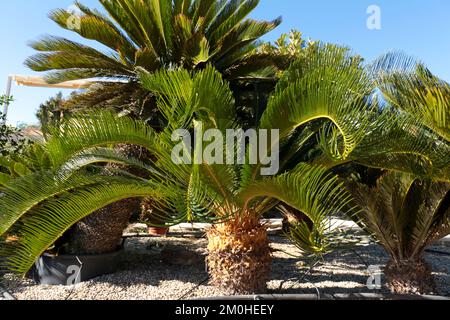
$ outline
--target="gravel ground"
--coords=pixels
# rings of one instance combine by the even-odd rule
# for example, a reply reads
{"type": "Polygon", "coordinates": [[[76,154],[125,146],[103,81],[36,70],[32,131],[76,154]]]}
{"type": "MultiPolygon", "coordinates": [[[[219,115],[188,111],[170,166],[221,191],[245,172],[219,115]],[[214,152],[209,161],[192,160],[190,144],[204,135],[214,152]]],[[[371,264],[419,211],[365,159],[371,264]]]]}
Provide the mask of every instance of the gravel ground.
{"type": "MultiPolygon", "coordinates": [[[[19,300],[147,300],[187,299],[198,297],[225,296],[229,294],[206,284],[207,275],[202,257],[206,252],[206,240],[198,237],[198,233],[187,237],[182,237],[177,233],[164,238],[131,238],[126,241],[126,255],[124,255],[118,273],[104,276],[71,287],[35,285],[32,281],[16,279],[8,275],[2,285],[19,300]],[[172,265],[161,259],[161,251],[165,246],[190,250],[201,256],[190,265],[172,265]]],[[[273,260],[271,281],[268,283],[269,293],[278,294],[309,294],[366,293],[387,293],[386,289],[372,291],[368,290],[366,284],[369,275],[367,265],[383,265],[388,259],[382,248],[369,241],[367,237],[354,230],[354,239],[358,240],[358,244],[347,250],[341,250],[327,256],[312,269],[309,262],[301,257],[300,252],[284,238],[272,235],[273,260]]],[[[427,254],[426,258],[432,265],[441,295],[450,296],[450,256],[427,254]]],[[[435,249],[450,253],[450,248],[440,247],[435,249]]]]}

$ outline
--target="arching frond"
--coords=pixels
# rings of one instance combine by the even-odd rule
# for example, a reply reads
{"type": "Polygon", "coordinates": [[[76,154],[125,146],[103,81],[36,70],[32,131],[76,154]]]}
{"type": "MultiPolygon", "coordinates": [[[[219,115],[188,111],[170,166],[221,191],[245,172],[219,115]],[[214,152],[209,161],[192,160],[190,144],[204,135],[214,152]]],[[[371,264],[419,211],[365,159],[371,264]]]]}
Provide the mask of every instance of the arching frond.
{"type": "MultiPolygon", "coordinates": [[[[373,112],[369,97],[372,92],[371,80],[366,70],[360,65],[359,60],[349,55],[347,48],[328,45],[319,46],[312,54],[301,57],[284,73],[277,86],[260,121],[259,128],[264,129],[280,129],[280,140],[276,142],[280,145],[287,141],[297,128],[320,119],[327,121],[335,128],[339,142],[333,150],[332,157],[335,161],[347,159],[351,153],[365,137],[373,112]]],[[[259,179],[258,173],[260,165],[244,166],[245,181],[249,182],[259,179]]]]}
{"type": "Polygon", "coordinates": [[[59,127],[52,130],[51,136],[45,146],[52,160],[54,167],[58,167],[77,153],[87,148],[119,144],[133,144],[152,150],[155,148],[156,135],[152,128],[148,126],[143,122],[126,117],[120,117],[111,112],[99,111],[97,113],[88,115],[81,115],[73,117],[59,127]]]}
{"type": "Polygon", "coordinates": [[[251,205],[252,201],[262,197],[272,198],[287,204],[305,214],[311,220],[311,225],[301,221],[291,226],[287,236],[290,240],[304,252],[316,255],[322,255],[328,252],[331,247],[331,238],[332,234],[328,220],[330,216],[344,213],[350,215],[356,214],[356,209],[350,207],[351,197],[346,191],[343,185],[339,182],[337,177],[326,172],[326,170],[320,167],[312,167],[306,164],[300,164],[296,169],[289,173],[272,178],[268,178],[255,183],[248,186],[240,192],[238,196],[245,204],[244,208],[251,205]]]}
{"type": "Polygon", "coordinates": [[[122,61],[125,66],[132,61],[136,51],[136,47],[122,31],[106,16],[94,9],[91,9],[83,5],[79,1],[75,2],[75,6],[80,10],[81,14],[75,14],[64,9],[58,9],[51,12],[49,16],[51,20],[57,23],[60,27],[77,33],[84,38],[97,41],[112,50],[116,51],[123,59],[122,61]]]}
{"type": "Polygon", "coordinates": [[[391,105],[407,113],[421,121],[423,124],[438,134],[448,142],[450,141],[450,85],[434,76],[423,64],[403,54],[395,53],[391,53],[382,57],[375,62],[373,67],[377,76],[377,81],[379,86],[385,97],[391,105]]]}
{"type": "Polygon", "coordinates": [[[341,213],[344,208],[348,205],[350,198],[349,194],[345,190],[342,184],[338,182],[338,178],[328,173],[324,168],[316,166],[310,166],[306,164],[299,164],[297,168],[289,173],[271,178],[264,179],[247,186],[238,194],[238,198],[246,206],[251,206],[251,202],[260,197],[271,197],[283,202],[301,211],[313,221],[318,221],[327,215],[341,213]]]}
{"type": "Polygon", "coordinates": [[[315,163],[326,165],[330,167],[340,165],[346,162],[354,161],[369,167],[402,172],[424,177],[431,177],[436,180],[443,181],[450,181],[450,145],[444,141],[422,124],[422,121],[403,112],[397,112],[386,108],[381,114],[374,114],[372,123],[366,128],[366,135],[346,160],[336,162],[331,155],[327,155],[326,148],[332,148],[335,139],[340,138],[330,136],[322,137],[322,150],[326,151],[322,157],[315,159],[315,163]]]}
{"type": "Polygon", "coordinates": [[[143,183],[139,180],[122,177],[103,177],[103,182],[100,184],[85,186],[83,188],[60,194],[57,198],[48,199],[36,207],[32,208],[28,214],[22,221],[22,226],[18,235],[18,241],[13,243],[11,247],[7,246],[2,248],[2,254],[4,258],[3,267],[20,274],[24,274],[30,269],[37,258],[46,250],[73,225],[80,220],[93,212],[102,208],[106,205],[128,198],[158,195],[158,192],[153,185],[143,183]]]}
{"type": "Polygon", "coordinates": [[[356,63],[348,53],[348,49],[334,46],[323,46],[318,49],[317,53],[300,59],[292,65],[282,78],[261,120],[261,128],[279,128],[282,137],[288,135],[294,129],[314,119],[322,118],[332,121],[339,131],[343,139],[343,144],[336,157],[345,159],[364,137],[368,120],[367,113],[369,105],[367,99],[372,89],[370,80],[364,69],[356,63]]]}
{"type": "Polygon", "coordinates": [[[55,174],[59,177],[64,179],[71,174],[75,173],[81,169],[97,163],[113,163],[125,165],[132,167],[141,169],[149,175],[156,179],[164,177],[154,166],[134,158],[127,157],[116,150],[112,148],[93,148],[91,149],[86,149],[76,154],[59,168],[55,174]]]}
{"type": "Polygon", "coordinates": [[[436,235],[445,236],[444,230],[448,231],[448,219],[450,205],[448,195],[450,188],[450,183],[436,183],[429,180],[421,180],[412,175],[394,172],[385,174],[378,182],[376,187],[372,188],[359,184],[352,183],[348,185],[348,189],[353,195],[355,201],[361,208],[357,216],[359,221],[390,254],[393,259],[406,260],[419,258],[425,247],[437,240],[436,235]]]}
{"type": "Polygon", "coordinates": [[[72,175],[65,179],[59,179],[52,170],[44,172],[38,172],[22,177],[13,178],[6,182],[2,189],[2,195],[0,203],[0,235],[2,235],[10,229],[12,225],[20,219],[33,208],[48,199],[59,196],[62,194],[67,193],[74,189],[86,187],[103,183],[108,177],[78,173],[72,175]]]}

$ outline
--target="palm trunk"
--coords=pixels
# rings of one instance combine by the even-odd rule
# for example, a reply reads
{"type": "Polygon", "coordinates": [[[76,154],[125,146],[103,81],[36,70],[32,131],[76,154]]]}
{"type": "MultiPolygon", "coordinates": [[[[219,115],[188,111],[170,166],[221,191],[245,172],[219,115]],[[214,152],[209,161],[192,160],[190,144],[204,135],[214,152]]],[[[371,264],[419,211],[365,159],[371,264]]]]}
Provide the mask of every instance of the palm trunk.
{"type": "Polygon", "coordinates": [[[264,293],[267,289],[266,283],[269,279],[270,271],[271,256],[267,234],[267,229],[255,219],[247,223],[236,225],[234,221],[227,222],[213,227],[208,231],[207,235],[209,243],[208,248],[209,253],[207,261],[211,282],[211,284],[227,290],[232,294],[249,294],[264,293]]]}
{"type": "MultiPolygon", "coordinates": [[[[140,199],[125,199],[110,205],[97,211],[80,221],[70,230],[69,235],[68,252],[76,254],[98,254],[114,252],[120,243],[123,235],[123,232],[126,228],[132,215],[139,212],[140,199]]],[[[142,151],[140,147],[129,145],[120,145],[115,148],[130,157],[135,157],[142,158],[142,151]]],[[[110,164],[106,166],[105,174],[111,174],[107,169],[117,169],[126,170],[138,176],[145,176],[145,174],[139,170],[122,165],[114,164],[110,164]]]]}
{"type": "Polygon", "coordinates": [[[431,266],[422,259],[417,260],[397,262],[393,260],[389,261],[385,269],[385,274],[388,288],[395,294],[430,294],[436,292],[436,286],[431,273],[432,271],[431,266]]]}
{"type": "Polygon", "coordinates": [[[90,215],[75,225],[70,237],[70,251],[74,254],[100,254],[113,252],[117,250],[121,242],[123,236],[123,232],[128,225],[131,215],[139,210],[139,199],[126,199],[112,204],[90,215]]]}

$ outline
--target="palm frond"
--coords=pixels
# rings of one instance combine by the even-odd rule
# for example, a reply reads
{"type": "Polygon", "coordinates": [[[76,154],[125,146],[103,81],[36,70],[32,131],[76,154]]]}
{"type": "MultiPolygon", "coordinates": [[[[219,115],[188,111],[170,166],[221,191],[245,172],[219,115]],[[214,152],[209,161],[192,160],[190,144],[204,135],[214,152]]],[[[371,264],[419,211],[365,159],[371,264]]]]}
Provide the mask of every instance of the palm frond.
{"type": "Polygon", "coordinates": [[[87,148],[98,147],[117,144],[133,144],[152,150],[155,148],[155,142],[156,136],[154,131],[143,122],[126,117],[119,117],[111,112],[100,111],[91,116],[82,115],[73,117],[65,123],[61,124],[60,128],[52,129],[51,136],[45,146],[52,160],[54,167],[58,167],[77,153],[87,148]]]}
{"type": "Polygon", "coordinates": [[[122,62],[125,64],[132,62],[136,51],[136,47],[122,31],[106,16],[101,13],[97,10],[88,8],[77,1],[75,5],[82,13],[82,15],[76,17],[79,23],[79,28],[68,24],[71,20],[73,13],[63,9],[58,9],[51,12],[49,16],[51,20],[57,23],[60,27],[77,33],[84,38],[97,41],[103,45],[119,53],[123,58],[122,62]]]}
{"type": "Polygon", "coordinates": [[[318,166],[310,166],[307,164],[303,163],[298,165],[296,169],[288,173],[271,178],[263,179],[247,186],[239,192],[238,199],[247,207],[251,206],[252,201],[260,197],[268,197],[277,199],[302,212],[312,220],[317,221],[326,216],[334,214],[341,214],[348,204],[350,200],[350,196],[344,189],[342,184],[338,182],[338,178],[328,173],[326,169],[318,166]]]}
{"type": "MultiPolygon", "coordinates": [[[[288,69],[280,80],[261,119],[259,129],[279,129],[280,133],[279,145],[291,137],[295,130],[301,126],[320,119],[329,121],[336,129],[341,143],[335,147],[332,156],[334,160],[345,160],[366,136],[366,128],[370,125],[371,105],[369,98],[371,91],[371,80],[365,69],[361,67],[358,61],[348,53],[348,48],[326,45],[322,45],[312,54],[300,58],[288,69]]],[[[255,180],[258,176],[260,165],[246,167],[244,173],[248,182],[255,180]]]]}
{"type": "Polygon", "coordinates": [[[155,179],[164,177],[154,166],[135,158],[129,157],[112,148],[97,148],[85,149],[74,155],[71,159],[67,161],[59,168],[55,174],[60,178],[65,179],[70,175],[84,168],[97,163],[113,163],[125,165],[127,166],[141,169],[149,175],[151,175],[155,179]]]}
{"type": "Polygon", "coordinates": [[[43,171],[12,179],[6,183],[2,189],[2,200],[0,203],[1,212],[0,227],[0,235],[2,235],[10,229],[12,225],[16,222],[31,209],[47,199],[55,197],[74,189],[86,186],[100,184],[104,181],[102,176],[94,175],[88,175],[80,173],[74,174],[63,180],[58,179],[53,171],[43,171]]]}
{"type": "Polygon", "coordinates": [[[403,54],[395,53],[391,53],[381,57],[375,62],[373,67],[376,73],[379,86],[385,97],[391,105],[410,114],[418,119],[426,126],[438,134],[449,142],[450,140],[450,85],[434,76],[423,64],[403,54]]]}
{"type": "Polygon", "coordinates": [[[152,196],[158,194],[153,185],[143,183],[139,180],[122,177],[102,177],[102,183],[83,187],[82,189],[75,189],[70,192],[62,193],[56,198],[48,199],[36,207],[32,208],[26,217],[22,220],[23,225],[20,229],[17,242],[13,243],[12,247],[1,248],[4,256],[3,266],[9,270],[21,274],[25,274],[32,266],[37,258],[68,230],[73,225],[80,220],[93,212],[102,208],[106,205],[128,198],[152,196]]]}

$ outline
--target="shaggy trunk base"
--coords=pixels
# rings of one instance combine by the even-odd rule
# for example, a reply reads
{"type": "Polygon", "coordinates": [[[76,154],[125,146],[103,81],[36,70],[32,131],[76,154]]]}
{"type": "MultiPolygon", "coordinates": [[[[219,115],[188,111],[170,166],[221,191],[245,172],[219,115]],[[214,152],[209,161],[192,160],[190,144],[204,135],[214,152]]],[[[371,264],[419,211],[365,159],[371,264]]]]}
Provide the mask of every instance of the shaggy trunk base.
{"type": "MultiPolygon", "coordinates": [[[[115,251],[120,243],[123,235],[123,232],[126,228],[132,215],[140,211],[139,207],[140,199],[126,199],[112,204],[93,213],[76,224],[69,232],[68,251],[73,254],[96,254],[109,253],[115,251]]],[[[119,145],[115,148],[127,157],[143,158],[143,152],[141,148],[133,145],[119,145]]],[[[108,164],[105,169],[103,174],[108,175],[115,174],[109,170],[118,169],[128,171],[138,176],[145,176],[145,173],[138,169],[133,168],[118,164],[108,164]]]]}
{"type": "Polygon", "coordinates": [[[75,254],[98,254],[114,252],[117,249],[121,242],[124,230],[127,226],[131,215],[139,209],[139,199],[127,199],[112,204],[90,215],[75,225],[69,239],[69,252],[75,254]]]}
{"type": "Polygon", "coordinates": [[[395,294],[427,294],[436,293],[436,286],[431,273],[432,271],[431,267],[424,260],[412,261],[401,263],[396,263],[390,260],[385,269],[385,274],[388,288],[395,294]]]}
{"type": "Polygon", "coordinates": [[[257,223],[255,227],[236,229],[226,223],[212,227],[207,234],[209,243],[208,248],[209,254],[207,260],[208,267],[211,280],[211,284],[229,291],[233,294],[253,294],[266,292],[267,288],[266,283],[269,279],[270,271],[271,256],[266,228],[257,223]]]}

